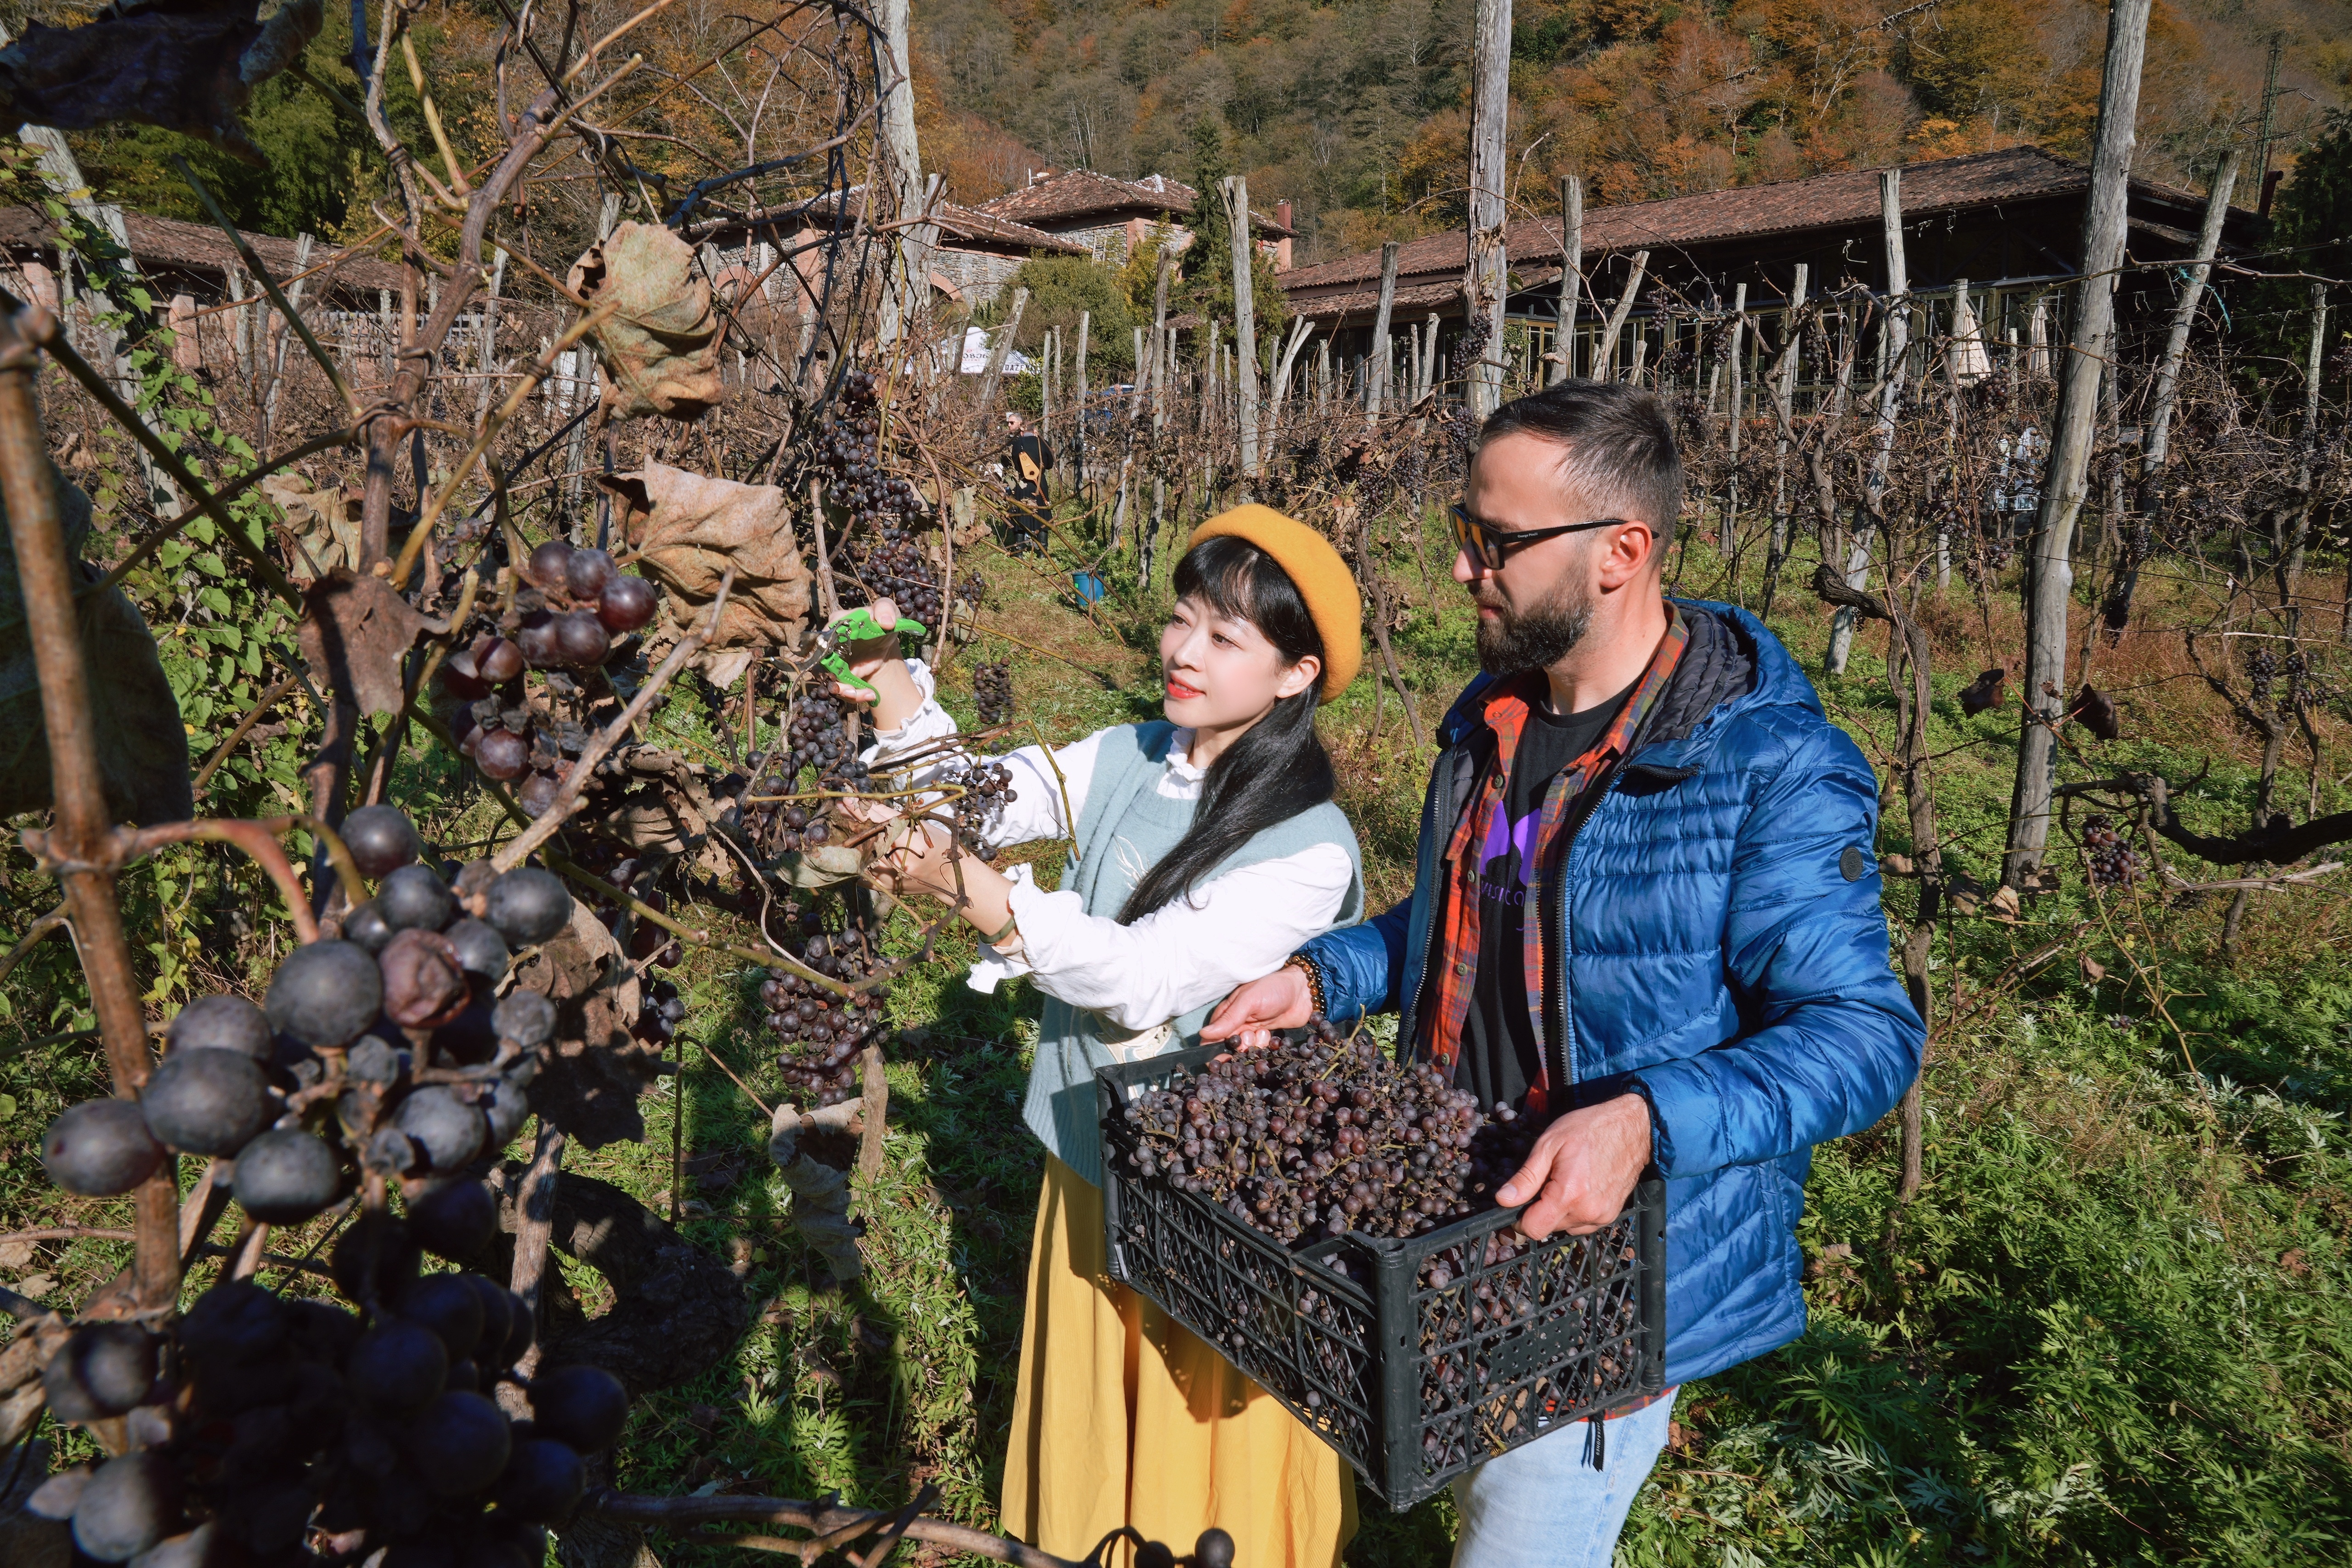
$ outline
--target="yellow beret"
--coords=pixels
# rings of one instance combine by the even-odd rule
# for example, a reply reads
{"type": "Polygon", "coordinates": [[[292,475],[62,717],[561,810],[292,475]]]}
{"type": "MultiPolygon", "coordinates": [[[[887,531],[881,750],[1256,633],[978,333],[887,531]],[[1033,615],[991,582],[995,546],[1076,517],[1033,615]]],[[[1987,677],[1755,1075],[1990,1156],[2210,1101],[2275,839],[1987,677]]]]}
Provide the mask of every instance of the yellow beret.
{"type": "Polygon", "coordinates": [[[1187,551],[1218,535],[1240,537],[1262,549],[1282,567],[1307,605],[1325,647],[1319,701],[1332,702],[1354,679],[1361,667],[1361,599],[1350,570],[1334,547],[1315,530],[1263,504],[1249,503],[1227,510],[1203,522],[1188,541],[1187,551]]]}

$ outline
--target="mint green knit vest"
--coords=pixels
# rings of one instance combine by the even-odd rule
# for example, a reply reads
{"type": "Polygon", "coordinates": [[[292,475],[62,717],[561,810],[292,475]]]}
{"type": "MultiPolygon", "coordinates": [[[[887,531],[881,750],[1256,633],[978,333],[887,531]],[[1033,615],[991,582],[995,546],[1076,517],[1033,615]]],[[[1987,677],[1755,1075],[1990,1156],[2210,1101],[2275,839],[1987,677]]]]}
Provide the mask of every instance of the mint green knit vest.
{"type": "MultiPolygon", "coordinates": [[[[1079,893],[1089,916],[1114,918],[1144,874],[1171,850],[1192,824],[1196,803],[1167,798],[1157,790],[1176,726],[1163,721],[1111,730],[1103,735],[1078,826],[1076,858],[1065,866],[1061,887],[1079,893]]],[[[1129,1036],[1097,1015],[1048,995],[1045,1000],[1039,1037],[1024,1107],[1024,1120],[1046,1148],[1092,1184],[1101,1183],[1096,1071],[1121,1059],[1105,1041],[1129,1036]]],[[[1328,801],[1258,833],[1218,865],[1204,882],[1248,866],[1300,853],[1320,843],[1343,847],[1354,873],[1334,925],[1353,924],[1363,912],[1360,851],[1344,812],[1328,801]]],[[[1172,1020],[1172,1032],[1152,1055],[1192,1047],[1219,997],[1172,1020]]],[[[1274,955],[1269,969],[1287,955],[1274,955]]]]}

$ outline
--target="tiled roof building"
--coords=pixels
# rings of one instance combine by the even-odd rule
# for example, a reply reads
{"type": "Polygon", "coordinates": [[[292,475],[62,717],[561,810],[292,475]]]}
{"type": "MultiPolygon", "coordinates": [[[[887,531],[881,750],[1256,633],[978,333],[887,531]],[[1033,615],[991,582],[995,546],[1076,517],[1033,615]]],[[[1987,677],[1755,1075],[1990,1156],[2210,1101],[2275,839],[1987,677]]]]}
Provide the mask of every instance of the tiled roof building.
{"type": "MultiPolygon", "coordinates": [[[[1182,182],[1157,174],[1134,181],[1120,180],[1088,169],[1034,174],[1024,187],[980,204],[980,210],[1078,242],[1105,265],[1119,266],[1153,228],[1173,228],[1188,242],[1200,193],[1182,182]]],[[[1252,210],[1252,235],[1281,271],[1289,268],[1293,233],[1288,202],[1282,202],[1271,216],[1252,210]]]]}
{"type": "MultiPolygon", "coordinates": [[[[1885,289],[1879,171],[1867,168],[1585,211],[1578,374],[1587,374],[1600,321],[1622,294],[1633,253],[1649,252],[1644,281],[1618,354],[1619,370],[1659,304],[1727,311],[1743,284],[1749,313],[1771,315],[1782,307],[1799,262],[1808,266],[1811,298],[1851,287],[1885,289]]],[[[2023,145],[1901,167],[1900,190],[1910,289],[1915,299],[1949,308],[1957,282],[1968,280],[1971,310],[1989,341],[2054,341],[2065,300],[2060,285],[2074,278],[2090,170],[2037,147],[2023,145]]],[[[1334,332],[1334,353],[1351,364],[1368,352],[1380,287],[1381,252],[1373,250],[1290,271],[1283,279],[1289,307],[1334,332]]],[[[1462,323],[1466,235],[1457,230],[1402,245],[1391,329],[1452,336],[1462,323]]],[[[1554,217],[1514,222],[1505,231],[1512,286],[1506,318],[1527,325],[1522,354],[1549,354],[1561,266],[1562,220],[1554,217]]],[[[2177,260],[2193,252],[2204,195],[2137,177],[2130,183],[2128,259],[2137,262],[2177,260]]],[[[2233,209],[2224,228],[2224,251],[2251,244],[2263,222],[2253,213],[2233,209]]],[[[2144,272],[2126,278],[2126,295],[2149,282],[2144,272]]]]}

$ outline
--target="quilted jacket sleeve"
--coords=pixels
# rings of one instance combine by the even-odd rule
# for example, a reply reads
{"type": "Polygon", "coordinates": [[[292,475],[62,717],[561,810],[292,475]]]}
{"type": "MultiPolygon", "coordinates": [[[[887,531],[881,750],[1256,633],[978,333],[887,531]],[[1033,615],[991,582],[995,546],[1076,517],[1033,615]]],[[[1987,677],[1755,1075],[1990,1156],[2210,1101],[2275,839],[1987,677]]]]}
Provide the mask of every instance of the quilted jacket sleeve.
{"type": "Polygon", "coordinates": [[[1642,1069],[1635,1082],[1653,1105],[1657,1163],[1668,1177],[1696,1175],[1723,1166],[1778,1158],[1868,1127],[1893,1107],[1916,1073],[1925,1037],[1922,1024],[1890,962],[1874,849],[1876,793],[1871,771],[1851,739],[1824,721],[1815,720],[1749,805],[1735,850],[1725,947],[1727,976],[1749,1028],[1722,1047],[1642,1069]]]}
{"type": "Polygon", "coordinates": [[[1394,1012],[1402,1005],[1399,992],[1403,973],[1403,953],[1412,905],[1409,900],[1359,924],[1328,931],[1307,943],[1301,951],[1316,963],[1321,975],[1328,1015],[1335,1023],[1348,1023],[1366,1013],[1394,1012]]]}

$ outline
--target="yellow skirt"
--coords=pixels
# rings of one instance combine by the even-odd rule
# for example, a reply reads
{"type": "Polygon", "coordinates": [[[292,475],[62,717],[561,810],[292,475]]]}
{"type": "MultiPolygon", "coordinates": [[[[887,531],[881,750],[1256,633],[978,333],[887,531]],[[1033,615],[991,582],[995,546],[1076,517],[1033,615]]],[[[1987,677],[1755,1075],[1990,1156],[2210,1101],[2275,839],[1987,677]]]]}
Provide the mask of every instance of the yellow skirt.
{"type": "Polygon", "coordinates": [[[1335,1568],[1357,1525],[1353,1480],[1348,1466],[1267,1394],[1154,1305],[1108,1280],[1101,1193],[1049,1154],[1035,1226],[1016,1395],[1001,1505],[1005,1532],[1058,1556],[1078,1559],[1122,1523],[1184,1555],[1212,1525],[1231,1534],[1245,1568],[1335,1568]]]}

